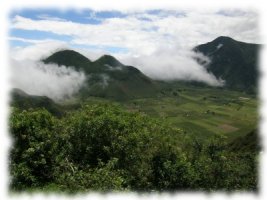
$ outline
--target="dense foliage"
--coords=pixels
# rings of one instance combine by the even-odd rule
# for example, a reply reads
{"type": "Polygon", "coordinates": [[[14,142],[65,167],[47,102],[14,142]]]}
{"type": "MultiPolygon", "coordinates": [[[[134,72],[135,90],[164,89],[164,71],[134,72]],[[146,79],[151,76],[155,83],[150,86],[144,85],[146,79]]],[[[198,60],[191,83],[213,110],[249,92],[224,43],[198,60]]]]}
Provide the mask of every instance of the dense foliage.
{"type": "Polygon", "coordinates": [[[208,191],[219,190],[242,190],[257,191],[257,170],[258,158],[257,151],[232,151],[227,149],[228,145],[223,143],[223,138],[215,137],[204,143],[185,136],[183,132],[168,125],[137,112],[127,112],[117,105],[105,104],[96,104],[94,105],[84,105],[81,109],[70,112],[60,119],[53,116],[46,109],[32,110],[25,110],[13,109],[10,120],[10,130],[14,139],[13,147],[10,153],[10,171],[12,178],[11,189],[15,191],[38,189],[74,192],[91,191],[89,190],[106,191],[114,190],[123,191],[155,191],[200,190],[208,191]]]}

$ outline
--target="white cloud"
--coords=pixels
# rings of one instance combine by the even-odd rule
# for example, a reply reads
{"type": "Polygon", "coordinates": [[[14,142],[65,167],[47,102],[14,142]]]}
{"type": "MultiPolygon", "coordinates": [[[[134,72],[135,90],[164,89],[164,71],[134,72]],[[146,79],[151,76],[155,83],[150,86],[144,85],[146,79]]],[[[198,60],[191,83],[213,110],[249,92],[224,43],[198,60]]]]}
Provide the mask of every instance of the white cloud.
{"type": "Polygon", "coordinates": [[[218,50],[223,47],[223,44],[218,44],[216,48],[218,50]]]}
{"type": "Polygon", "coordinates": [[[40,19],[46,20],[61,21],[67,21],[65,19],[61,18],[48,15],[44,14],[43,14],[36,16],[40,19]]]}
{"type": "MultiPolygon", "coordinates": [[[[112,47],[125,48],[129,52],[113,52],[114,56],[119,58],[126,64],[134,65],[147,75],[153,78],[160,79],[196,80],[205,82],[211,85],[221,85],[220,81],[206,71],[206,69],[195,62],[190,51],[194,46],[211,41],[217,37],[223,35],[232,37],[237,40],[254,43],[260,43],[258,24],[258,14],[252,11],[226,10],[185,9],[178,11],[161,11],[157,14],[153,14],[146,12],[125,12],[126,16],[121,18],[102,18],[99,24],[85,24],[69,21],[62,21],[45,16],[40,20],[32,19],[19,16],[15,16],[12,22],[12,28],[16,29],[44,31],[60,35],[66,35],[72,38],[69,43],[57,41],[48,41],[41,43],[35,43],[30,46],[12,50],[12,54],[18,59],[26,59],[38,60],[49,55],[57,49],[64,48],[74,45],[88,45],[102,47],[95,50],[91,49],[89,50],[77,48],[71,48],[79,52],[93,60],[105,53],[105,47],[112,47]]],[[[90,17],[95,18],[94,13],[90,17]]]]}
{"type": "Polygon", "coordinates": [[[48,39],[41,40],[29,39],[17,37],[9,37],[8,40],[17,41],[19,41],[27,43],[35,44],[42,43],[53,42],[56,40],[48,39]]]}
{"type": "Polygon", "coordinates": [[[38,61],[44,58],[49,56],[53,53],[61,49],[65,49],[68,48],[68,47],[67,43],[61,41],[51,40],[32,40],[20,38],[14,38],[25,42],[33,43],[34,44],[23,47],[14,47],[9,50],[10,58],[13,58],[17,60],[33,60],[38,61]]]}
{"type": "Polygon", "coordinates": [[[29,94],[35,95],[46,96],[51,98],[57,101],[65,98],[69,98],[76,93],[85,81],[85,76],[82,72],[78,72],[71,68],[63,66],[59,66],[54,64],[45,64],[41,62],[27,60],[17,60],[11,59],[10,66],[11,64],[11,84],[13,88],[18,88],[24,91],[29,94]]]}
{"type": "Polygon", "coordinates": [[[104,19],[98,24],[82,24],[77,22],[52,20],[51,19],[35,20],[19,16],[15,16],[12,22],[12,28],[28,30],[34,30],[50,32],[60,35],[64,35],[73,36],[73,44],[81,44],[105,46],[115,46],[127,48],[132,52],[137,52],[147,55],[151,54],[164,44],[167,46],[171,46],[179,44],[182,47],[191,47],[197,44],[210,41],[221,35],[226,35],[245,42],[259,42],[259,33],[257,23],[258,17],[256,13],[248,11],[238,15],[232,15],[233,11],[229,10],[229,16],[225,14],[218,14],[217,10],[210,11],[188,10],[177,12],[163,11],[156,15],[149,14],[145,12],[128,13],[127,17],[119,18],[110,18],[104,19]],[[180,15],[176,13],[185,13],[180,15]]]}
{"type": "Polygon", "coordinates": [[[197,57],[209,64],[210,60],[208,58],[200,54],[197,54],[191,51],[187,51],[179,49],[163,49],[160,51],[156,51],[153,55],[149,56],[144,56],[138,59],[134,59],[129,57],[124,60],[130,64],[137,67],[144,73],[150,77],[154,79],[161,80],[174,80],[195,81],[204,82],[210,85],[215,86],[221,86],[225,83],[221,80],[217,80],[213,74],[208,73],[205,67],[199,65],[192,57],[197,57]]]}

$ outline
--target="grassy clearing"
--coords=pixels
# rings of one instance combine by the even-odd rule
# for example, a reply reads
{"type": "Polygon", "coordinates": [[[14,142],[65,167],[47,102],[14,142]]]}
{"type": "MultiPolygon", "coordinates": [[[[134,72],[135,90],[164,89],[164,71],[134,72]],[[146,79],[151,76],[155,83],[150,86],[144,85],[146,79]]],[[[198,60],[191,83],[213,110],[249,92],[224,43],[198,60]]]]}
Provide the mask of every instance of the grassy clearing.
{"type": "Polygon", "coordinates": [[[165,92],[163,95],[152,98],[135,99],[121,104],[125,105],[130,110],[137,110],[143,112],[148,115],[156,118],[160,118],[183,130],[186,133],[190,133],[196,137],[204,139],[209,137],[214,134],[220,134],[231,140],[235,138],[246,134],[257,127],[258,116],[257,111],[257,99],[253,97],[240,92],[219,89],[217,88],[208,88],[194,87],[186,85],[181,85],[174,91],[179,91],[177,95],[172,95],[174,90],[165,92]]]}

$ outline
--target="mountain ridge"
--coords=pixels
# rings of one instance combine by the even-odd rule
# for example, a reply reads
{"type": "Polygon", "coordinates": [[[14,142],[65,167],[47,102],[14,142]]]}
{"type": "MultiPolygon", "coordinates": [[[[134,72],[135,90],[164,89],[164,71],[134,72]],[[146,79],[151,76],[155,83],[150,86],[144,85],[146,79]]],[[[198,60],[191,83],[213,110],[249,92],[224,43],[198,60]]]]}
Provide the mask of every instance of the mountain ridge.
{"type": "Polygon", "coordinates": [[[64,50],[55,53],[42,61],[47,64],[50,63],[72,67],[78,71],[82,71],[86,74],[87,78],[85,85],[81,88],[79,93],[82,98],[86,98],[90,96],[104,97],[109,98],[122,99],[126,99],[143,96],[148,96],[153,93],[153,94],[157,92],[156,85],[153,80],[148,77],[135,67],[126,65],[123,64],[114,57],[110,55],[104,55],[94,61],[89,60],[84,56],[79,53],[72,50],[64,50]]]}
{"type": "MultiPolygon", "coordinates": [[[[52,63],[73,67],[78,71],[83,71],[87,76],[86,85],[80,89],[81,96],[86,98],[89,96],[106,97],[108,98],[123,99],[148,96],[157,93],[159,88],[161,87],[160,83],[150,78],[144,74],[138,69],[133,66],[125,65],[111,55],[103,55],[94,61],[92,61],[76,51],[70,50],[63,50],[55,53],[43,60],[44,63],[52,63]]],[[[213,74],[217,79],[221,79],[225,81],[225,88],[256,94],[257,90],[258,68],[258,56],[260,45],[242,42],[227,36],[220,36],[209,42],[197,46],[192,49],[195,52],[199,52],[208,57],[211,61],[208,63],[203,63],[199,60],[196,60],[206,68],[208,72],[213,74]]]]}
{"type": "Polygon", "coordinates": [[[257,89],[258,71],[258,58],[260,47],[260,45],[258,44],[247,43],[235,40],[229,37],[224,36],[220,36],[212,41],[204,44],[199,45],[193,48],[193,51],[201,53],[210,58],[211,62],[205,66],[208,72],[210,72],[215,75],[216,78],[225,80],[225,87],[232,89],[243,91],[251,93],[256,93],[257,89]]]}

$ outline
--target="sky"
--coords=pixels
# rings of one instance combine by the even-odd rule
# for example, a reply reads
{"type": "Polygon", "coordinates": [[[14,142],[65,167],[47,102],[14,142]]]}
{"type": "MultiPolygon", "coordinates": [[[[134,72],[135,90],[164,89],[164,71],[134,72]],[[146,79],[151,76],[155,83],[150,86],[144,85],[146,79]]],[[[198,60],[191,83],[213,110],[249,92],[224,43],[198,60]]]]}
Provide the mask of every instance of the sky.
{"type": "MultiPolygon", "coordinates": [[[[192,48],[197,45],[209,42],[220,36],[228,36],[240,41],[252,43],[260,43],[257,12],[250,10],[226,9],[195,9],[165,10],[137,10],[125,11],[81,9],[60,10],[54,9],[29,9],[13,10],[9,17],[10,21],[9,30],[10,57],[16,65],[13,70],[14,87],[18,87],[30,93],[49,96],[56,99],[61,97],[51,96],[52,87],[47,88],[45,92],[40,89],[40,93],[31,88],[33,82],[38,82],[39,78],[37,71],[43,73],[50,70],[50,66],[41,66],[40,60],[61,49],[74,49],[90,59],[95,60],[104,54],[109,54],[114,56],[126,65],[132,65],[136,67],[149,77],[161,80],[194,80],[204,82],[210,85],[217,86],[223,85],[223,80],[216,79],[214,75],[209,73],[192,58],[196,56],[206,59],[203,55],[193,55],[192,48]],[[35,70],[35,76],[29,77],[29,73],[17,73],[20,67],[26,69],[23,62],[27,62],[29,70],[35,70]]],[[[73,77],[68,77],[68,83],[76,87],[83,83],[75,81],[77,76],[76,71],[73,77]]],[[[48,78],[45,82],[37,88],[46,88],[51,82],[48,78]]],[[[42,74],[39,77],[50,77],[42,74]]],[[[64,85],[65,81],[57,85],[64,85]]],[[[59,89],[52,94],[57,94],[59,89]]],[[[66,74],[62,73],[60,78],[66,74]]],[[[67,96],[72,94],[61,94],[67,96]]],[[[64,72],[65,68],[59,71],[64,72]]]]}
{"type": "Polygon", "coordinates": [[[255,43],[259,43],[258,18],[257,13],[252,11],[234,10],[195,10],[153,10],[124,12],[111,10],[112,11],[76,10],[48,10],[42,9],[36,10],[24,9],[11,12],[10,17],[11,22],[10,29],[10,41],[11,47],[25,47],[42,43],[52,43],[64,44],[72,48],[84,49],[89,51],[98,52],[105,52],[111,54],[124,55],[129,54],[136,57],[144,55],[151,55],[162,47],[167,48],[191,48],[195,45],[208,42],[219,36],[223,35],[232,37],[237,40],[255,43]]]}

